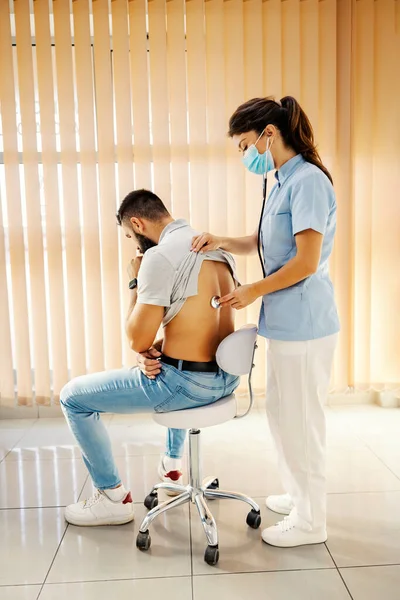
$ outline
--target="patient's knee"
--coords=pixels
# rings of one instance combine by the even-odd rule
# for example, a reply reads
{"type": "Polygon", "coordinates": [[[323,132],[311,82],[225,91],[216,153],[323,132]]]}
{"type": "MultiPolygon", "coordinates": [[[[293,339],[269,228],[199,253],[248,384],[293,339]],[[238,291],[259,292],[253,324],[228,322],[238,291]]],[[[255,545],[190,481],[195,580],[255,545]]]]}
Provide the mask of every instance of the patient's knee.
{"type": "Polygon", "coordinates": [[[68,407],[68,403],[69,403],[71,398],[73,398],[72,388],[71,386],[71,382],[68,382],[62,389],[60,393],[60,403],[62,408],[68,407]]]}
{"type": "Polygon", "coordinates": [[[79,393],[80,387],[79,382],[79,378],[76,378],[69,381],[62,389],[60,393],[60,403],[62,408],[71,408],[75,407],[75,402],[77,398],[82,395],[79,393]]]}

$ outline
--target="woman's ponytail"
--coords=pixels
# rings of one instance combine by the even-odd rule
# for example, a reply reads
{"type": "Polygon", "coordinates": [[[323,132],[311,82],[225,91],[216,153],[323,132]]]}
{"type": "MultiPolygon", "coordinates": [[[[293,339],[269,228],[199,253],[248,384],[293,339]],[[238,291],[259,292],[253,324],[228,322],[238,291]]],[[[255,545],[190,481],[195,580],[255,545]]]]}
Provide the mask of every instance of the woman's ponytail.
{"type": "Polygon", "coordinates": [[[282,108],[286,110],[288,119],[287,142],[295,151],[303,156],[306,161],[321,169],[333,184],[333,179],[329,172],[323,164],[315,145],[313,130],[310,122],[307,116],[296,99],[290,96],[286,96],[280,100],[282,108]]]}
{"type": "Polygon", "coordinates": [[[260,136],[268,124],[274,125],[278,128],[283,139],[284,144],[303,156],[305,160],[319,168],[333,184],[332,176],[323,164],[315,146],[313,130],[310,121],[295,98],[286,95],[280,102],[276,102],[273,97],[251,99],[239,107],[230,118],[228,135],[232,137],[253,130],[260,136]]]}

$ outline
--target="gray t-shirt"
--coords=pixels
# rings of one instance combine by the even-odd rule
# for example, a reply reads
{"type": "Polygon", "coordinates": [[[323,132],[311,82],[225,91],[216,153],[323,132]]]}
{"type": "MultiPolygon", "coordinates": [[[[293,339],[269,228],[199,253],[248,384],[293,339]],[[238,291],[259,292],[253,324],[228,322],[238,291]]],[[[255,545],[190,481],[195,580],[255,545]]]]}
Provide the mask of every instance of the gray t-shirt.
{"type": "Polygon", "coordinates": [[[138,278],[138,303],[161,306],[165,307],[163,322],[164,327],[179,313],[187,298],[198,294],[198,277],[203,261],[208,260],[227,263],[237,286],[239,284],[236,273],[236,266],[232,255],[222,250],[218,250],[202,254],[190,251],[193,237],[198,234],[184,219],[178,219],[171,223],[163,230],[158,245],[146,251],[143,258],[138,278]]]}

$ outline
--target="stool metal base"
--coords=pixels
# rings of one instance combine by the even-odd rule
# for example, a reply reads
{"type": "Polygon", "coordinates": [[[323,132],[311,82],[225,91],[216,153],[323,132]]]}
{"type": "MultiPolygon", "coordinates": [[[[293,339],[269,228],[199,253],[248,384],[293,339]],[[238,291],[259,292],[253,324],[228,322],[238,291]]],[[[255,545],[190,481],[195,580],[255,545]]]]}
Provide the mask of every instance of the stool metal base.
{"type": "Polygon", "coordinates": [[[142,550],[148,550],[151,542],[149,534],[149,527],[158,516],[169,510],[190,502],[196,505],[208,543],[205,559],[209,564],[216,564],[218,560],[218,533],[215,520],[205,500],[226,499],[238,500],[248,504],[252,509],[247,518],[247,524],[253,528],[257,528],[261,525],[260,508],[251,498],[243,494],[217,489],[212,485],[216,478],[210,476],[202,481],[200,461],[200,430],[192,429],[189,433],[189,485],[185,486],[167,483],[157,483],[153,488],[148,497],[152,496],[156,499],[158,490],[179,493],[176,497],[172,498],[150,510],[141,524],[137,541],[137,547],[142,550]]]}

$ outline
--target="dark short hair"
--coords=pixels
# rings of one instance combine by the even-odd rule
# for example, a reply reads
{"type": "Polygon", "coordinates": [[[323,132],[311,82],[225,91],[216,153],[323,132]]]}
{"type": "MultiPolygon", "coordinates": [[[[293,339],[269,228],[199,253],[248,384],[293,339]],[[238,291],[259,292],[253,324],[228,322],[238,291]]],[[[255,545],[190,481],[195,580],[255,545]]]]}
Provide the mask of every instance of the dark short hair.
{"type": "Polygon", "coordinates": [[[159,197],[151,191],[145,189],[141,189],[130,192],[123,200],[116,215],[118,225],[122,224],[123,220],[128,220],[133,217],[142,218],[152,221],[158,221],[163,218],[169,216],[169,212],[159,197]]]}

